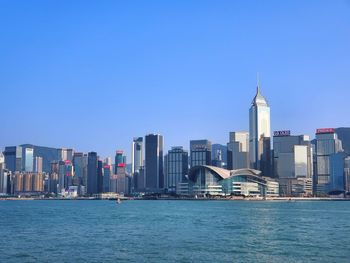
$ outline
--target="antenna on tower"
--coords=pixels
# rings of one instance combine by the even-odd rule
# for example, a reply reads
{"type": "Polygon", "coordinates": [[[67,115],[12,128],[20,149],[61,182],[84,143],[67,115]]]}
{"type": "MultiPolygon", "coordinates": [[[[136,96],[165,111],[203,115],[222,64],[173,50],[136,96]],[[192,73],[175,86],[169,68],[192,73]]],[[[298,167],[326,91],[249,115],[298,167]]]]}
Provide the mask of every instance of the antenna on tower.
{"type": "Polygon", "coordinates": [[[260,83],[259,72],[257,72],[257,92],[260,93],[260,83]]]}

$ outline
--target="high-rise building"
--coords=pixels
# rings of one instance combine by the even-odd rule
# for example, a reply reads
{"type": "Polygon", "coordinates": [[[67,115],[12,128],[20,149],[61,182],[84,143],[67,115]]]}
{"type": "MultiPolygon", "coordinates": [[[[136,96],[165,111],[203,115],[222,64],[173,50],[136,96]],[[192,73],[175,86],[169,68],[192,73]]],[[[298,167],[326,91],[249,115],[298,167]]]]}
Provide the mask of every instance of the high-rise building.
{"type": "Polygon", "coordinates": [[[148,191],[153,192],[160,192],[164,187],[164,182],[163,159],[163,135],[150,134],[145,136],[145,157],[146,187],[148,191]]]}
{"type": "Polygon", "coordinates": [[[346,185],[345,180],[346,182],[345,169],[345,159],[348,155],[344,152],[337,152],[339,153],[334,153],[329,156],[330,164],[330,173],[329,184],[327,188],[329,194],[337,195],[342,194],[346,191],[346,185]]]}
{"type": "Polygon", "coordinates": [[[140,169],[143,165],[143,150],[142,152],[143,146],[143,138],[141,137],[136,137],[138,138],[134,138],[132,144],[131,163],[131,173],[133,174],[140,169]]]}
{"type": "Polygon", "coordinates": [[[126,165],[124,164],[119,164],[117,168],[116,181],[117,190],[116,192],[120,194],[126,195],[130,193],[130,179],[128,175],[126,173],[126,165]]]}
{"type": "Polygon", "coordinates": [[[98,194],[98,157],[96,152],[89,152],[88,155],[88,166],[87,175],[88,173],[87,180],[87,194],[91,195],[98,194]]]}
{"type": "Polygon", "coordinates": [[[103,191],[103,164],[102,160],[98,160],[97,175],[97,189],[98,193],[102,193],[103,191]]]}
{"type": "Polygon", "coordinates": [[[34,158],[34,172],[38,173],[42,173],[43,171],[43,158],[38,156],[34,158]]]}
{"type": "Polygon", "coordinates": [[[350,128],[348,127],[340,127],[335,129],[335,133],[337,134],[339,141],[340,139],[342,143],[342,147],[344,151],[347,155],[350,155],[350,128]]]}
{"type": "Polygon", "coordinates": [[[5,151],[3,152],[5,161],[6,167],[9,171],[13,172],[13,173],[17,171],[22,171],[22,147],[18,146],[8,146],[10,147],[5,147],[5,151]]]}
{"type": "Polygon", "coordinates": [[[213,166],[222,167],[220,168],[226,167],[227,163],[227,147],[226,145],[218,144],[212,144],[211,153],[212,164],[213,166]]]}
{"type": "Polygon", "coordinates": [[[34,163],[34,149],[32,148],[26,148],[22,147],[22,167],[23,171],[29,172],[33,172],[34,171],[33,167],[34,163]]]}
{"type": "Polygon", "coordinates": [[[250,108],[249,117],[249,143],[250,163],[250,167],[257,170],[260,170],[264,176],[271,176],[271,161],[270,154],[271,156],[270,127],[270,108],[265,98],[261,93],[259,84],[258,83],[256,95],[253,100],[250,108]]]}
{"type": "Polygon", "coordinates": [[[329,190],[329,185],[331,181],[330,174],[331,176],[330,163],[330,155],[343,151],[342,146],[342,142],[338,138],[337,134],[335,133],[335,129],[331,128],[325,128],[321,129],[317,129],[316,134],[316,160],[317,164],[316,175],[316,191],[318,195],[327,194],[329,190]]]}
{"type": "Polygon", "coordinates": [[[48,147],[38,146],[30,144],[22,144],[21,147],[26,148],[32,148],[33,150],[33,157],[42,157],[43,172],[48,173],[50,173],[51,166],[51,162],[60,160],[58,156],[58,152],[57,148],[48,147]]]}
{"type": "Polygon", "coordinates": [[[212,162],[211,157],[212,143],[208,140],[191,140],[190,143],[190,166],[192,167],[200,165],[211,165],[212,162]]]}
{"type": "Polygon", "coordinates": [[[346,193],[350,194],[350,157],[346,157],[344,161],[344,177],[345,189],[346,193]]]}
{"type": "Polygon", "coordinates": [[[115,169],[114,171],[116,175],[117,173],[117,168],[120,164],[124,164],[123,156],[123,152],[122,150],[118,150],[116,151],[115,160],[115,169]]]}
{"type": "Polygon", "coordinates": [[[67,160],[72,161],[73,159],[73,149],[61,148],[59,149],[57,149],[58,155],[59,160],[63,161],[67,160]]]}
{"type": "Polygon", "coordinates": [[[273,139],[274,159],[274,178],[278,178],[282,196],[311,196],[312,194],[313,160],[311,143],[308,135],[302,135],[294,136],[290,134],[290,131],[275,131],[273,139]]]}
{"type": "Polygon", "coordinates": [[[110,184],[112,172],[112,166],[106,163],[103,167],[103,192],[111,192],[111,186],[110,188],[111,182],[110,184]]]}
{"type": "Polygon", "coordinates": [[[181,147],[172,147],[168,152],[166,160],[166,176],[167,174],[166,183],[166,187],[169,192],[171,192],[175,193],[177,189],[178,184],[187,181],[186,176],[188,173],[188,152],[183,149],[183,147],[179,146],[181,147]]]}
{"type": "Polygon", "coordinates": [[[74,176],[74,185],[80,186],[79,187],[79,194],[85,194],[85,192],[81,190],[86,188],[87,182],[87,156],[80,152],[74,152],[73,158],[74,176]]]}
{"type": "Polygon", "coordinates": [[[245,168],[249,168],[249,133],[247,132],[230,132],[229,138],[229,142],[227,145],[227,169],[232,170],[245,168]]]}

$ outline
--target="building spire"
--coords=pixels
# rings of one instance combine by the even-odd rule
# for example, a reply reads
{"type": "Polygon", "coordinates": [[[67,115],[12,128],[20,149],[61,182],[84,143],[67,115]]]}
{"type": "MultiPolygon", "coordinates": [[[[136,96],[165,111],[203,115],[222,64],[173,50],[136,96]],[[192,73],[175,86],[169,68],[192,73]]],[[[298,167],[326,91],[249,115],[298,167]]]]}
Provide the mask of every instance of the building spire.
{"type": "Polygon", "coordinates": [[[260,83],[259,72],[257,72],[257,94],[261,94],[260,89],[260,83]]]}

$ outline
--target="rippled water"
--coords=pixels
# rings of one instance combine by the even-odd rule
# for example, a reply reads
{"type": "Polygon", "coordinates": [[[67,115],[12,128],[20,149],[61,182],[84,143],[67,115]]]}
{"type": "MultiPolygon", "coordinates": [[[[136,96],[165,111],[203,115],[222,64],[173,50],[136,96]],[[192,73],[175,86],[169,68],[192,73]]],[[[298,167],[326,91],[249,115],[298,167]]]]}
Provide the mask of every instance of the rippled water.
{"type": "Polygon", "coordinates": [[[111,201],[1,201],[0,206],[0,262],[283,262],[350,262],[350,202],[280,202],[224,201],[128,201],[118,205],[111,201]]]}

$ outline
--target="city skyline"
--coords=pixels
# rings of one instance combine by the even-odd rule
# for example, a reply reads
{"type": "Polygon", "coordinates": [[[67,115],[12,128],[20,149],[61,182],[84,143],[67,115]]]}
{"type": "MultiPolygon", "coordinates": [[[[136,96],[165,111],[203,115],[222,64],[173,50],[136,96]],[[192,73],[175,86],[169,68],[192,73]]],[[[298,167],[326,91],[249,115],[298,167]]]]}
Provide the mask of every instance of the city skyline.
{"type": "Polygon", "coordinates": [[[313,137],[316,129],[322,127],[348,127],[345,117],[350,113],[347,104],[350,62],[347,50],[350,43],[350,21],[347,15],[350,7],[346,2],[288,2],[281,6],[276,3],[236,3],[224,2],[220,5],[204,2],[199,5],[193,2],[160,3],[153,5],[144,3],[137,7],[119,3],[107,2],[103,5],[77,3],[73,6],[63,1],[59,7],[52,3],[39,2],[35,4],[18,1],[23,4],[2,3],[0,22],[10,25],[0,29],[4,40],[1,44],[0,54],[3,59],[0,63],[3,115],[0,148],[10,145],[30,144],[54,147],[66,147],[85,152],[96,151],[101,157],[114,156],[115,149],[123,149],[130,160],[132,138],[156,132],[164,136],[164,151],[170,150],[172,146],[182,145],[189,150],[189,140],[208,139],[215,143],[226,144],[228,133],[232,131],[247,131],[249,126],[247,108],[255,92],[255,72],[260,71],[262,92],[268,98],[271,109],[271,130],[292,130],[294,134],[308,134],[313,137]],[[200,106],[204,100],[209,107],[200,106]],[[177,108],[177,104],[184,105],[182,109],[177,108]]]}

